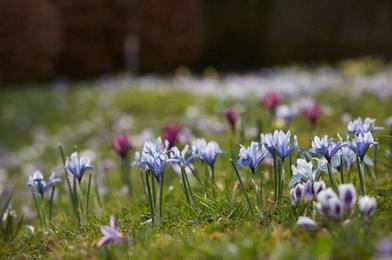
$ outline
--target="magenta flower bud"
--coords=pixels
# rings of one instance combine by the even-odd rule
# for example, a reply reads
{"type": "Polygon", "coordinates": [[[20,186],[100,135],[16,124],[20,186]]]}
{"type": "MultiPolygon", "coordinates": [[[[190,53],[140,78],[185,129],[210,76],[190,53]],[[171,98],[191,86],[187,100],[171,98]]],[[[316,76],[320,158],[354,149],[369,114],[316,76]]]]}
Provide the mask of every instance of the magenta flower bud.
{"type": "Polygon", "coordinates": [[[226,118],[233,132],[235,131],[235,127],[238,119],[237,114],[235,110],[231,108],[226,108],[225,110],[224,108],[223,114],[226,118]]]}
{"type": "Polygon", "coordinates": [[[359,199],[359,207],[362,215],[365,221],[367,221],[371,218],[370,217],[374,215],[377,205],[375,198],[367,197],[369,196],[364,196],[359,199]]]}
{"type": "Polygon", "coordinates": [[[279,94],[275,92],[271,92],[262,97],[261,103],[270,111],[272,112],[275,111],[276,107],[281,104],[282,100],[282,96],[279,94]]]}
{"type": "Polygon", "coordinates": [[[166,139],[169,143],[169,148],[173,147],[174,145],[177,141],[180,133],[181,133],[182,127],[180,124],[176,123],[168,123],[164,128],[164,139],[166,139]]]}
{"type": "Polygon", "coordinates": [[[354,186],[352,185],[354,184],[340,184],[338,188],[339,193],[339,197],[343,204],[345,210],[349,211],[349,213],[352,209],[356,201],[356,191],[354,186]]]}
{"type": "Polygon", "coordinates": [[[115,151],[120,157],[125,158],[128,154],[129,150],[131,147],[130,141],[129,140],[127,136],[123,134],[115,134],[113,138],[113,147],[115,151]]]}
{"type": "Polygon", "coordinates": [[[316,103],[313,103],[313,104],[309,106],[304,108],[304,114],[306,118],[310,121],[312,125],[314,125],[316,124],[318,120],[321,115],[321,110],[320,106],[316,103]]]}

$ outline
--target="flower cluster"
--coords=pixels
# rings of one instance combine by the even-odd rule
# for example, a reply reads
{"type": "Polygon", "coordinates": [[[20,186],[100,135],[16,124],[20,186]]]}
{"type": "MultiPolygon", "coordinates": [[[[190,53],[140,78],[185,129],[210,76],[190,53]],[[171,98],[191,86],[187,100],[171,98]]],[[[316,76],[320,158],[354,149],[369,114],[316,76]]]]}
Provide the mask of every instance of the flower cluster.
{"type": "Polygon", "coordinates": [[[169,158],[169,143],[166,139],[163,144],[161,138],[158,138],[154,143],[150,141],[146,141],[143,146],[143,150],[139,159],[136,164],[145,170],[149,169],[157,180],[159,182],[165,170],[167,165],[172,162],[177,162],[177,160],[169,158]]]}
{"type": "MultiPolygon", "coordinates": [[[[317,196],[317,202],[316,207],[321,214],[326,217],[331,217],[339,220],[343,218],[344,214],[350,215],[352,211],[356,202],[357,198],[355,187],[351,184],[341,184],[338,188],[338,195],[330,188],[320,192],[317,196]]],[[[375,199],[367,196],[359,198],[359,208],[364,220],[367,221],[374,214],[377,204],[375,199]]]]}

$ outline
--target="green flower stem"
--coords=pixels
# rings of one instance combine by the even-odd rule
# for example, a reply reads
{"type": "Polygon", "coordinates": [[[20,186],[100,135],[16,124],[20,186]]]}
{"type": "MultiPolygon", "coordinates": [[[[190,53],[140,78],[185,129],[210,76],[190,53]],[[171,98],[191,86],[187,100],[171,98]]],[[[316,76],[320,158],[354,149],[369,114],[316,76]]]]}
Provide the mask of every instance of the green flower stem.
{"type": "Polygon", "coordinates": [[[73,189],[75,189],[76,183],[75,177],[74,176],[73,188],[72,187],[69,180],[68,175],[68,171],[66,165],[66,160],[63,148],[61,144],[59,142],[58,146],[60,154],[62,161],[65,174],[65,177],[70,194],[70,199],[75,217],[77,218],[79,225],[80,223],[80,218],[77,200],[77,196],[75,196],[74,191],[73,189]]]}
{"type": "Polygon", "coordinates": [[[338,192],[337,185],[335,179],[333,175],[332,168],[331,164],[328,161],[327,165],[329,178],[333,189],[336,192],[338,192]]]}
{"type": "Polygon", "coordinates": [[[190,196],[191,205],[193,205],[194,204],[193,195],[189,182],[188,177],[185,171],[185,167],[184,169],[184,174],[185,180],[188,188],[189,198],[190,196]]]}
{"type": "Polygon", "coordinates": [[[280,204],[282,199],[283,193],[283,171],[284,161],[283,161],[278,158],[278,190],[278,204],[280,204]]]}
{"type": "Polygon", "coordinates": [[[124,185],[126,185],[128,189],[128,194],[131,195],[132,193],[132,185],[130,177],[131,173],[130,172],[130,168],[128,165],[128,158],[121,158],[121,172],[124,185]]]}
{"type": "Polygon", "coordinates": [[[189,167],[189,168],[191,171],[193,175],[196,179],[200,185],[201,186],[204,188],[203,184],[198,174],[196,169],[192,167],[189,167]]]}
{"type": "Polygon", "coordinates": [[[90,172],[89,176],[88,185],[87,193],[86,202],[86,218],[88,218],[89,207],[90,193],[91,183],[92,175],[90,172]]]}
{"type": "Polygon", "coordinates": [[[365,196],[367,194],[366,189],[364,173],[364,168],[363,170],[364,165],[362,160],[361,162],[359,157],[357,157],[357,163],[359,178],[361,186],[361,191],[363,196],[365,196]]]}
{"type": "Polygon", "coordinates": [[[164,181],[164,174],[162,174],[162,175],[159,182],[158,180],[159,190],[159,195],[158,216],[158,225],[160,225],[162,221],[163,218],[162,217],[163,199],[163,193],[164,185],[163,187],[164,181]]]}
{"type": "Polygon", "coordinates": [[[377,163],[378,147],[378,144],[374,144],[374,159],[373,157],[374,165],[374,172],[376,178],[378,174],[377,175],[378,170],[377,163]]]}
{"type": "Polygon", "coordinates": [[[37,213],[38,217],[40,221],[41,226],[44,231],[45,228],[43,218],[42,213],[41,215],[41,210],[38,203],[37,199],[33,190],[32,189],[32,194],[33,198],[37,213]]]}
{"type": "Polygon", "coordinates": [[[273,156],[273,162],[274,178],[273,177],[274,185],[274,203],[276,206],[278,199],[278,182],[277,171],[278,173],[277,164],[277,156],[275,153],[273,156]]]}
{"type": "Polygon", "coordinates": [[[148,197],[149,207],[150,207],[151,217],[153,224],[155,223],[155,212],[154,207],[152,194],[151,189],[149,177],[149,171],[145,171],[145,175],[144,173],[146,185],[148,197]]]}
{"type": "Polygon", "coordinates": [[[150,172],[150,176],[152,191],[152,198],[154,210],[154,215],[158,214],[156,213],[157,207],[157,197],[156,192],[157,194],[156,188],[157,190],[156,185],[156,181],[154,176],[152,172],[150,172]]]}
{"type": "Polygon", "coordinates": [[[188,204],[190,204],[190,200],[188,192],[187,185],[185,179],[185,175],[184,177],[185,173],[184,167],[181,163],[180,168],[181,166],[181,177],[183,186],[183,190],[185,194],[187,201],[188,204]]]}
{"type": "Polygon", "coordinates": [[[230,158],[230,163],[231,163],[237,178],[239,182],[244,195],[246,200],[248,204],[249,209],[253,212],[253,208],[251,203],[247,194],[243,183],[237,168],[233,160],[231,159],[230,158]]]}
{"type": "Polygon", "coordinates": [[[53,203],[55,190],[55,186],[53,184],[50,197],[49,210],[49,222],[50,222],[52,218],[53,208],[53,203]]]}
{"type": "Polygon", "coordinates": [[[343,157],[344,156],[340,155],[340,166],[339,168],[340,172],[341,184],[345,183],[344,182],[344,170],[343,157]]]}

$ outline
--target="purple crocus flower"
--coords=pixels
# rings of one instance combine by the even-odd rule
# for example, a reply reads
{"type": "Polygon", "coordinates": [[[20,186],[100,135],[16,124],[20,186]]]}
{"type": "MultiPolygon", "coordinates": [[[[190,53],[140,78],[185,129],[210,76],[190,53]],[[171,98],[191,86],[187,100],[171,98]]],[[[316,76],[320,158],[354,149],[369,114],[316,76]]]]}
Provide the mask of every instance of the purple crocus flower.
{"type": "Polygon", "coordinates": [[[335,143],[332,138],[328,138],[327,134],[324,137],[320,138],[317,136],[315,136],[312,142],[312,147],[310,150],[311,153],[316,154],[323,155],[326,160],[327,160],[330,164],[332,159],[338,152],[343,146],[344,144],[340,136],[338,136],[339,140],[338,143],[335,143]]]}
{"type": "Polygon", "coordinates": [[[371,218],[370,217],[374,215],[377,205],[375,198],[372,198],[368,196],[363,196],[365,197],[360,197],[359,202],[359,207],[362,215],[365,221],[367,221],[371,218]]]}
{"type": "Polygon", "coordinates": [[[92,168],[94,167],[90,164],[90,160],[89,157],[85,156],[81,156],[79,160],[78,154],[77,152],[73,152],[66,162],[66,167],[71,173],[79,182],[80,183],[86,171],[94,169],[92,168]]]}
{"type": "Polygon", "coordinates": [[[352,141],[348,141],[348,144],[351,150],[358,156],[361,161],[363,161],[368,150],[372,145],[377,144],[377,142],[374,142],[373,136],[371,132],[367,132],[363,133],[358,133],[352,141]]]}
{"type": "Polygon", "coordinates": [[[308,201],[315,200],[318,194],[319,193],[323,190],[327,189],[326,188],[325,182],[322,180],[311,182],[313,181],[309,180],[305,183],[305,187],[304,198],[308,201]]]}
{"type": "Polygon", "coordinates": [[[313,126],[314,125],[316,124],[318,120],[321,115],[321,109],[319,105],[315,102],[312,102],[314,103],[304,108],[303,112],[305,116],[313,126]]]}
{"type": "Polygon", "coordinates": [[[339,197],[343,204],[345,210],[349,212],[351,212],[352,209],[356,201],[356,191],[354,185],[350,183],[351,184],[342,184],[338,186],[339,196],[339,197]]]}
{"type": "Polygon", "coordinates": [[[235,110],[231,108],[226,108],[225,110],[224,108],[223,114],[226,118],[233,132],[235,131],[236,124],[237,120],[238,119],[237,114],[235,110]]]}
{"type": "Polygon", "coordinates": [[[97,247],[101,247],[106,246],[111,243],[116,245],[120,243],[121,242],[125,242],[129,247],[129,241],[128,237],[123,235],[118,229],[117,223],[115,218],[113,214],[110,218],[110,225],[108,226],[104,225],[100,226],[101,234],[102,232],[103,236],[99,241],[98,240],[97,247]]]}
{"type": "Polygon", "coordinates": [[[376,259],[379,260],[388,260],[392,259],[392,237],[385,237],[378,243],[377,250],[377,255],[376,259]]]}
{"type": "Polygon", "coordinates": [[[129,150],[131,147],[130,141],[129,140],[127,136],[123,134],[115,134],[113,137],[113,147],[115,151],[120,157],[125,158],[127,157],[129,150]]]}
{"type": "Polygon", "coordinates": [[[182,127],[180,124],[176,123],[170,123],[165,126],[163,131],[164,133],[164,139],[168,141],[169,143],[169,148],[173,147],[177,141],[180,133],[181,133],[182,127]]]}
{"type": "Polygon", "coordinates": [[[279,93],[275,92],[269,92],[271,93],[267,93],[266,95],[262,97],[261,101],[264,106],[271,112],[275,111],[276,107],[282,102],[282,97],[279,93]]]}
{"type": "Polygon", "coordinates": [[[237,165],[244,167],[249,167],[253,175],[255,174],[256,170],[256,169],[260,164],[266,157],[267,156],[266,152],[262,146],[258,143],[256,142],[252,142],[249,147],[245,147],[241,145],[241,147],[239,153],[239,160],[237,161],[237,165]]]}
{"type": "Polygon", "coordinates": [[[56,183],[61,181],[61,179],[56,177],[54,171],[50,177],[49,176],[48,182],[45,182],[43,175],[39,170],[36,170],[29,178],[27,184],[27,185],[40,194],[41,197],[43,197],[44,193],[52,187],[56,183]]]}
{"type": "Polygon", "coordinates": [[[328,188],[318,193],[317,198],[317,202],[316,207],[319,211],[319,212],[325,216],[331,216],[332,210],[332,206],[330,202],[333,198],[334,201],[338,200],[338,198],[336,194],[331,188],[328,188]]]}
{"type": "Polygon", "coordinates": [[[272,135],[271,133],[267,134],[261,134],[261,142],[266,148],[270,153],[272,155],[276,155],[280,157],[283,162],[287,156],[298,146],[297,138],[298,137],[294,136],[294,141],[292,145],[290,145],[291,138],[291,134],[289,130],[286,134],[281,130],[275,130],[272,135]]]}
{"type": "Polygon", "coordinates": [[[309,230],[313,230],[317,228],[316,222],[312,219],[308,217],[304,216],[300,216],[297,221],[297,225],[309,230]]]}
{"type": "Polygon", "coordinates": [[[383,127],[377,127],[375,124],[376,119],[372,119],[368,117],[364,120],[360,117],[359,117],[353,121],[349,121],[347,129],[349,130],[346,132],[351,133],[358,134],[363,133],[372,132],[380,130],[383,130],[383,127]]]}
{"type": "Polygon", "coordinates": [[[305,186],[302,184],[298,184],[292,189],[291,189],[290,193],[290,197],[293,205],[297,205],[302,198],[304,197],[305,191],[305,186]]]}
{"type": "Polygon", "coordinates": [[[320,181],[315,181],[313,184],[313,191],[315,198],[316,198],[318,194],[322,191],[326,189],[326,185],[324,181],[322,180],[318,180],[320,181]]]}
{"type": "Polygon", "coordinates": [[[334,217],[336,219],[341,219],[343,215],[344,211],[344,207],[342,201],[339,199],[334,197],[329,200],[330,210],[330,216],[334,217]]]}

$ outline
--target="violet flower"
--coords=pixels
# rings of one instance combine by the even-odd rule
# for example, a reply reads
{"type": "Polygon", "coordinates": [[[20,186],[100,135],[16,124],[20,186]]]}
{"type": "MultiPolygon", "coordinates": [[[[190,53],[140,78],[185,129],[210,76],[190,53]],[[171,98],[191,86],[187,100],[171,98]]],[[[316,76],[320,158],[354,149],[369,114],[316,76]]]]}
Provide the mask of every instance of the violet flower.
{"type": "Polygon", "coordinates": [[[230,108],[226,108],[225,110],[224,108],[223,114],[226,118],[233,132],[235,131],[235,129],[238,117],[236,111],[234,109],[230,108]]]}
{"type": "Polygon", "coordinates": [[[271,93],[267,93],[266,95],[262,97],[261,101],[264,106],[271,112],[275,111],[276,107],[282,102],[282,97],[279,93],[275,92],[269,92],[271,93]]]}
{"type": "Polygon", "coordinates": [[[365,221],[367,221],[371,218],[370,217],[374,215],[377,205],[375,198],[372,198],[368,196],[364,196],[359,198],[359,207],[362,215],[365,221]]]}
{"type": "Polygon", "coordinates": [[[303,227],[303,228],[311,230],[316,229],[317,226],[315,221],[312,219],[308,217],[304,216],[300,216],[298,219],[296,224],[299,226],[303,227]]]}
{"type": "Polygon", "coordinates": [[[111,243],[116,245],[120,243],[121,242],[125,242],[128,247],[129,245],[129,241],[128,237],[123,235],[118,229],[117,223],[114,215],[113,214],[110,218],[110,224],[109,226],[105,225],[100,226],[100,230],[103,235],[103,237],[98,241],[97,246],[97,247],[101,247],[106,246],[111,243]]]}
{"type": "Polygon", "coordinates": [[[352,210],[356,201],[356,191],[354,185],[350,183],[351,184],[342,184],[338,186],[339,196],[339,197],[343,204],[345,210],[349,212],[352,210]]]}
{"type": "Polygon", "coordinates": [[[291,189],[290,193],[290,197],[293,205],[297,205],[304,196],[305,192],[305,186],[302,184],[298,184],[293,188],[291,189]]]}
{"type": "Polygon", "coordinates": [[[120,157],[125,158],[127,157],[129,150],[131,147],[130,141],[129,140],[127,136],[123,134],[115,134],[113,137],[113,147],[115,151],[120,157]]]}
{"type": "Polygon", "coordinates": [[[305,116],[309,121],[313,125],[315,125],[320,117],[321,115],[321,109],[319,105],[315,101],[314,103],[304,108],[303,112],[305,116]]]}
{"type": "Polygon", "coordinates": [[[164,133],[164,139],[168,141],[169,143],[168,149],[169,148],[173,147],[178,140],[179,134],[181,133],[182,127],[180,124],[176,123],[170,123],[165,126],[163,131],[164,133]]]}
{"type": "Polygon", "coordinates": [[[327,217],[333,217],[337,219],[341,218],[343,214],[343,205],[342,203],[336,194],[331,188],[327,188],[327,189],[320,192],[317,196],[317,202],[316,207],[321,214],[327,217]]]}

